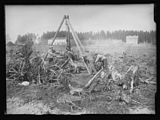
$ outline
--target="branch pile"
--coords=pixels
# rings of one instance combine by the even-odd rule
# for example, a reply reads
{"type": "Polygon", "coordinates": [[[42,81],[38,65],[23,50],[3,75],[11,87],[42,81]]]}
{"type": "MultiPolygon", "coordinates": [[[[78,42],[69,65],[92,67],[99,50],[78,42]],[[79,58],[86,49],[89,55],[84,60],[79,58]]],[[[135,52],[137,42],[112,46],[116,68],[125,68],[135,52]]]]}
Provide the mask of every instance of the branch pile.
{"type": "Polygon", "coordinates": [[[62,86],[68,87],[68,80],[72,75],[72,74],[76,72],[84,69],[84,67],[76,64],[70,59],[67,53],[63,53],[56,52],[56,54],[51,61],[47,60],[45,61],[43,56],[38,52],[33,50],[32,45],[29,40],[28,42],[24,43],[26,44],[16,46],[17,49],[12,52],[12,54],[6,59],[8,60],[6,64],[6,76],[7,80],[10,80],[20,82],[27,81],[31,83],[38,84],[50,84],[50,83],[54,86],[59,86],[64,85],[62,86]]]}

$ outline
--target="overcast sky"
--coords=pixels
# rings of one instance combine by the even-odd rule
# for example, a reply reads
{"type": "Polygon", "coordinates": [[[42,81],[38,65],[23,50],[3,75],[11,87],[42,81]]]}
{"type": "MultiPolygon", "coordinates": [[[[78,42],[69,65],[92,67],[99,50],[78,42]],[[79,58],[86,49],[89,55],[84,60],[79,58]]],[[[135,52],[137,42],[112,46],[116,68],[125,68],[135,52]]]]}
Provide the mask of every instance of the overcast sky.
{"type": "MultiPolygon", "coordinates": [[[[75,31],[82,32],[91,31],[95,32],[103,30],[105,31],[110,30],[108,31],[121,30],[142,30],[146,31],[155,30],[154,13],[154,5],[152,4],[142,4],[140,5],[136,4],[134,5],[99,5],[95,6],[89,5],[76,5],[78,6],[73,5],[71,6],[65,5],[57,6],[59,5],[41,6],[17,6],[11,5],[5,6],[5,10],[6,32],[7,35],[8,33],[12,40],[13,41],[17,40],[16,39],[18,34],[22,35],[28,32],[31,33],[35,33],[40,35],[44,32],[51,31],[56,31],[62,19],[65,14],[69,14],[70,16],[70,21],[75,31]]],[[[65,30],[65,25],[63,25],[62,30],[65,30]]]]}

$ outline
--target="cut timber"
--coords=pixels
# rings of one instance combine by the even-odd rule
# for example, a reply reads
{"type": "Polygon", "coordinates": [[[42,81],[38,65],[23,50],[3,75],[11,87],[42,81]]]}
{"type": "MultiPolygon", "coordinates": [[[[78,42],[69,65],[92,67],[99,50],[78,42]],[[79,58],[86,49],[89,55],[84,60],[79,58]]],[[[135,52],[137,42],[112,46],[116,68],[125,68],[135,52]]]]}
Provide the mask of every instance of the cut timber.
{"type": "Polygon", "coordinates": [[[155,84],[157,83],[153,81],[149,81],[154,77],[150,77],[149,79],[144,80],[141,78],[139,78],[140,81],[144,83],[151,84],[155,84]]]}
{"type": "Polygon", "coordinates": [[[76,88],[72,87],[69,83],[70,93],[73,94],[76,92],[80,93],[81,91],[82,93],[83,89],[88,87],[93,81],[101,72],[103,69],[103,68],[97,72],[88,82],[83,88],[76,88]]]}
{"type": "Polygon", "coordinates": [[[103,69],[103,68],[97,72],[89,81],[85,86],[86,87],[88,87],[91,83],[97,76],[97,75],[101,74],[100,73],[103,69]]]}

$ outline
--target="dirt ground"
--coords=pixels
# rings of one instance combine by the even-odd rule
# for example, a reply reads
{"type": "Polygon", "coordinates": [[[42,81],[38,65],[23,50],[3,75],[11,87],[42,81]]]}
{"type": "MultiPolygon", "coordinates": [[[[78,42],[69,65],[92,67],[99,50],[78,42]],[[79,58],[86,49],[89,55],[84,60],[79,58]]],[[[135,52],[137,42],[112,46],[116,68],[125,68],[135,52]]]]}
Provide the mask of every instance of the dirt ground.
{"type": "MultiPolygon", "coordinates": [[[[70,106],[65,104],[59,104],[56,102],[57,96],[58,98],[59,93],[66,93],[66,90],[59,88],[61,89],[56,89],[49,85],[40,86],[42,85],[19,86],[17,84],[12,81],[7,81],[7,109],[6,114],[35,114],[39,115],[44,114],[98,114],[104,114],[102,113],[109,114],[155,114],[154,101],[154,94],[153,96],[150,100],[151,107],[147,107],[139,105],[135,107],[131,105],[127,105],[127,106],[122,103],[114,102],[112,105],[107,98],[99,97],[93,99],[93,101],[85,100],[81,102],[83,103],[76,103],[82,107],[83,109],[72,112],[70,106]]],[[[108,53],[114,55],[122,54],[123,52],[127,52],[133,55],[137,55],[144,54],[149,55],[156,54],[155,47],[154,47],[150,45],[127,45],[123,43],[119,44],[114,44],[110,43],[110,44],[106,43],[105,46],[102,40],[101,42],[95,42],[91,44],[86,47],[89,51],[107,54],[108,53]]],[[[81,86],[85,85],[90,78],[86,75],[82,75],[84,76],[75,76],[74,80],[78,82],[80,86],[81,86]]]]}
{"type": "Polygon", "coordinates": [[[70,107],[65,104],[58,104],[56,101],[56,95],[61,92],[61,93],[65,92],[64,93],[66,92],[62,90],[55,90],[48,86],[48,88],[49,89],[36,86],[19,87],[17,86],[12,91],[8,91],[7,100],[7,109],[6,114],[34,114],[38,115],[47,114],[98,114],[96,113],[101,114],[155,114],[154,108],[152,107],[154,103],[150,103],[152,104],[151,107],[149,107],[141,106],[141,105],[132,107],[132,105],[128,105],[126,106],[125,104],[117,102],[111,103],[113,102],[106,102],[109,101],[105,98],[104,97],[94,98],[94,100],[89,102],[90,101],[86,100],[80,105],[86,106],[81,110],[79,110],[72,112],[70,108],[70,107]],[[14,94],[13,92],[14,90],[14,94]]]}
{"type": "MultiPolygon", "coordinates": [[[[33,101],[25,104],[23,100],[17,97],[12,97],[14,98],[9,98],[7,101],[7,114],[34,114],[38,115],[47,114],[92,114],[91,110],[90,112],[85,109],[84,109],[80,111],[75,113],[67,112],[61,110],[56,107],[54,108],[52,108],[47,105],[46,105],[40,101],[33,101]]],[[[126,113],[129,114],[154,114],[156,113],[152,110],[147,108],[140,107],[136,107],[138,108],[129,108],[126,113]]]]}

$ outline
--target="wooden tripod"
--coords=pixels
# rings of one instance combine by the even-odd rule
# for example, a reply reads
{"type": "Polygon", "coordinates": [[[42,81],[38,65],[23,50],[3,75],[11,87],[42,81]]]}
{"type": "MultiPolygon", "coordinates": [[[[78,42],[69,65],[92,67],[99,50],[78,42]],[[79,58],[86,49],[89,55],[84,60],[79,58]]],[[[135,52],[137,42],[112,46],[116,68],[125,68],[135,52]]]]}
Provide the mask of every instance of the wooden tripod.
{"type": "MultiPolygon", "coordinates": [[[[91,74],[90,70],[84,60],[84,56],[83,55],[85,50],[77,35],[72,27],[72,26],[69,20],[69,16],[68,15],[64,15],[64,16],[60,24],[60,25],[57,30],[53,38],[51,45],[52,48],[53,46],[53,44],[56,39],[57,35],[60,30],[60,29],[62,26],[62,25],[64,22],[65,21],[67,28],[68,32],[66,42],[67,40],[67,49],[70,50],[71,50],[70,45],[71,47],[70,41],[70,39],[69,34],[71,29],[71,33],[78,49],[80,54],[80,58],[81,57],[86,68],[89,74],[91,74]]],[[[48,55],[48,51],[45,56],[44,61],[47,57],[48,55]]]]}

